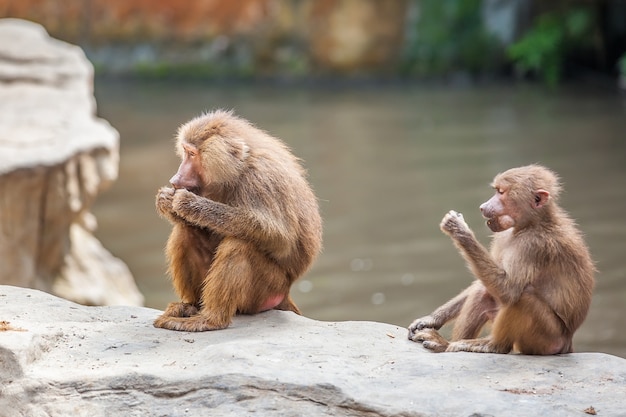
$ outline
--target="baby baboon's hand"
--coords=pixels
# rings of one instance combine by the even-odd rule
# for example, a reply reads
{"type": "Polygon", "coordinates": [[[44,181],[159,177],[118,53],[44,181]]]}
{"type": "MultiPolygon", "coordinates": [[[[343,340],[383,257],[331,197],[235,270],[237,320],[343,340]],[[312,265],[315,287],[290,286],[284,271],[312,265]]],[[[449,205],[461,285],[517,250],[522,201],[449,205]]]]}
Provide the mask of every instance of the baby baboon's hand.
{"type": "Polygon", "coordinates": [[[415,333],[424,329],[430,328],[438,330],[442,325],[441,323],[437,322],[433,316],[429,315],[414,320],[408,328],[409,332],[408,337],[412,341],[415,333]]]}
{"type": "Polygon", "coordinates": [[[440,229],[446,234],[452,237],[463,235],[471,234],[471,230],[465,221],[462,214],[457,212],[451,209],[443,218],[440,224],[440,229]]]}

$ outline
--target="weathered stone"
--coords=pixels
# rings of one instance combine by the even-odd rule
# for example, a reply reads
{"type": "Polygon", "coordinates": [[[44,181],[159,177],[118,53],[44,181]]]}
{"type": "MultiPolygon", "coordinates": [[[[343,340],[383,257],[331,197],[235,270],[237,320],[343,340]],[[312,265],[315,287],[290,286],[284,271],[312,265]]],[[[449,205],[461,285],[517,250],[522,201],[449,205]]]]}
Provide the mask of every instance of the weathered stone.
{"type": "Polygon", "coordinates": [[[626,416],[626,360],[605,354],[585,353],[542,357],[463,353],[434,354],[407,340],[406,329],[387,324],[368,322],[319,322],[287,312],[272,311],[254,316],[238,316],[227,330],[201,333],[177,332],[154,328],[151,324],[160,311],[138,307],[84,307],[37,291],[0,285],[0,320],[8,321],[0,335],[0,416],[106,416],[110,415],[141,416],[238,416],[255,414],[265,416],[560,416],[583,415],[592,408],[601,416],[626,416]]]}
{"type": "Polygon", "coordinates": [[[50,38],[41,26],[16,19],[0,19],[0,260],[0,283],[38,288],[89,304],[112,303],[140,305],[143,300],[127,268],[120,266],[119,261],[110,263],[111,255],[100,246],[90,245],[86,247],[76,240],[77,235],[85,240],[85,234],[93,231],[95,223],[89,209],[98,193],[116,179],[119,159],[118,134],[106,121],[95,117],[96,109],[92,89],[93,68],[79,48],[50,38]],[[73,279],[78,273],[89,277],[89,283],[73,279]],[[79,260],[79,255],[90,251],[90,255],[79,260]],[[95,294],[94,288],[98,288],[101,294],[95,294]]]}

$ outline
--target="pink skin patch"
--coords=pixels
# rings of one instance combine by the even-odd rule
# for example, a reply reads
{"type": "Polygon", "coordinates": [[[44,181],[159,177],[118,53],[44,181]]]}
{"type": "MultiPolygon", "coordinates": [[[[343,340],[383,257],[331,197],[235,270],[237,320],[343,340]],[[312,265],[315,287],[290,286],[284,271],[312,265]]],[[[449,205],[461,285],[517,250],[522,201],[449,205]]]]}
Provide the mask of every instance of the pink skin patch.
{"type": "Polygon", "coordinates": [[[285,297],[284,295],[277,295],[269,298],[262,304],[259,310],[259,312],[261,312],[273,309],[283,301],[285,297]]]}

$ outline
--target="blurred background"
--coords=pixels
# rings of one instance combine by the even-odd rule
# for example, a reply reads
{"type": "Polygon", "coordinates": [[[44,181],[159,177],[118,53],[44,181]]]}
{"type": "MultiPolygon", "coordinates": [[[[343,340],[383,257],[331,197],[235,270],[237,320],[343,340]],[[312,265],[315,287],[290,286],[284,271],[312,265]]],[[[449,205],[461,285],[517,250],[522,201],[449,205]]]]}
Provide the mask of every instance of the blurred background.
{"type": "Polygon", "coordinates": [[[0,17],[17,17],[41,23],[52,36],[81,46],[95,67],[95,92],[99,114],[121,132],[120,178],[97,202],[93,210],[99,222],[98,237],[108,249],[128,264],[149,307],[161,309],[176,297],[165,274],[164,246],[171,226],[154,212],[156,188],[166,184],[179,165],[172,145],[177,126],[206,110],[228,108],[285,141],[304,162],[319,200],[324,221],[324,251],[308,274],[293,286],[292,294],[305,316],[322,320],[376,320],[405,327],[416,317],[425,315],[466,287],[473,280],[449,239],[439,231],[439,222],[448,209],[460,210],[485,245],[490,236],[477,207],[493,193],[488,184],[496,173],[515,166],[538,162],[558,171],[566,188],[561,202],[582,228],[598,267],[597,284],[590,314],[575,338],[576,351],[600,351],[626,357],[626,194],[626,1],[425,0],[0,0],[0,17]]]}

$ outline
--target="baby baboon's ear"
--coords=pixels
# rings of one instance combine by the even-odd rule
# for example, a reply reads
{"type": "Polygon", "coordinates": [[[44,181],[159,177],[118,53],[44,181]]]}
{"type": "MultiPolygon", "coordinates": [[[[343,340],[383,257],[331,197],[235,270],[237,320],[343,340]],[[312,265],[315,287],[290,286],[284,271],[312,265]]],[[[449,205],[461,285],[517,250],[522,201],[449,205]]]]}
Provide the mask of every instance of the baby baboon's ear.
{"type": "Polygon", "coordinates": [[[536,208],[540,208],[547,204],[550,198],[550,194],[549,192],[542,189],[540,189],[535,192],[534,203],[534,207],[536,208]]]}

